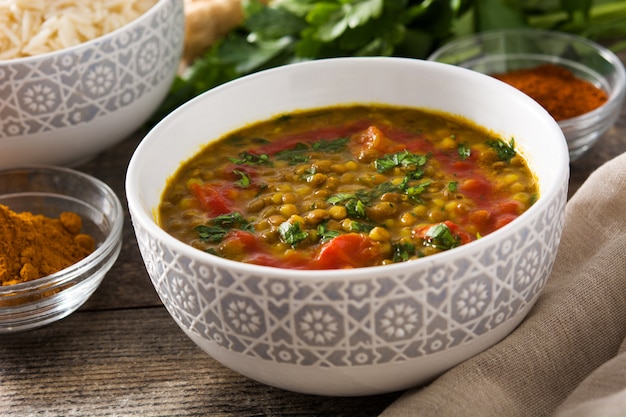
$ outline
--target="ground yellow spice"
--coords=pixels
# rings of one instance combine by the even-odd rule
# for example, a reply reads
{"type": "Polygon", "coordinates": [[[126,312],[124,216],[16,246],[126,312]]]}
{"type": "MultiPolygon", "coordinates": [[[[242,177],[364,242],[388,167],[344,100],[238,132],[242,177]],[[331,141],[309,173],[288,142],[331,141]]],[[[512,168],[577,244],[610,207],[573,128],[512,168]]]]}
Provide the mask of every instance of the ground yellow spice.
{"type": "Polygon", "coordinates": [[[95,242],[92,236],[82,233],[82,218],[75,213],[69,212],[60,213],[59,218],[52,218],[41,215],[35,215],[29,212],[16,213],[4,205],[0,205],[0,286],[11,285],[39,278],[59,271],[75,263],[84,258],[95,250],[95,242]]]}

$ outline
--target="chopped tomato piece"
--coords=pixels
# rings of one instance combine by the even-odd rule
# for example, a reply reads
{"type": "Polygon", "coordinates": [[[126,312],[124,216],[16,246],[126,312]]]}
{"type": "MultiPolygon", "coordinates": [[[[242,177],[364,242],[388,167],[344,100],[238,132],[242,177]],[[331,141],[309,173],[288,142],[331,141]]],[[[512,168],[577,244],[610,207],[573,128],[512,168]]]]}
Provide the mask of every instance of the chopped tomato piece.
{"type": "Polygon", "coordinates": [[[375,265],[382,257],[382,251],[379,243],[373,240],[366,235],[357,233],[350,233],[335,237],[323,246],[314,262],[314,267],[321,269],[338,269],[363,267],[369,265],[375,265]]]}
{"type": "Polygon", "coordinates": [[[514,200],[505,201],[497,204],[494,210],[495,212],[500,213],[514,214],[519,215],[523,210],[523,205],[521,202],[514,200]]]}
{"type": "Polygon", "coordinates": [[[358,134],[354,135],[353,140],[358,145],[353,151],[353,153],[358,160],[366,162],[371,161],[386,154],[398,152],[406,149],[403,145],[391,140],[376,126],[371,126],[358,134]]]}
{"type": "Polygon", "coordinates": [[[517,214],[507,213],[503,213],[498,215],[495,219],[494,226],[494,230],[496,230],[508,224],[517,218],[518,216],[517,214]]]}
{"type": "Polygon", "coordinates": [[[225,197],[228,193],[223,190],[207,184],[191,183],[190,188],[198,200],[202,209],[206,211],[209,215],[214,217],[232,212],[231,202],[225,197]]]}
{"type": "Polygon", "coordinates": [[[490,183],[487,179],[476,176],[462,181],[459,187],[460,191],[474,197],[487,196],[490,192],[492,187],[490,183]]]}

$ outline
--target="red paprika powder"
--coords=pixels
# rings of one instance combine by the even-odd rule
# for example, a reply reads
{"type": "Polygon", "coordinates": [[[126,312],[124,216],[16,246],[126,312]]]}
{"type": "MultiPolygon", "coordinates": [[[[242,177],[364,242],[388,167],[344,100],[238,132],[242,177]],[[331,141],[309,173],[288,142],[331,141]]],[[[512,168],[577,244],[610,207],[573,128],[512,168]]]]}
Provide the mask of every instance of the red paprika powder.
{"type": "Polygon", "coordinates": [[[559,121],[579,116],[595,109],[603,104],[609,99],[606,92],[587,81],[577,77],[566,68],[552,64],[544,64],[537,67],[511,71],[506,73],[492,74],[492,76],[517,88],[535,100],[549,112],[555,120],[559,121]]]}

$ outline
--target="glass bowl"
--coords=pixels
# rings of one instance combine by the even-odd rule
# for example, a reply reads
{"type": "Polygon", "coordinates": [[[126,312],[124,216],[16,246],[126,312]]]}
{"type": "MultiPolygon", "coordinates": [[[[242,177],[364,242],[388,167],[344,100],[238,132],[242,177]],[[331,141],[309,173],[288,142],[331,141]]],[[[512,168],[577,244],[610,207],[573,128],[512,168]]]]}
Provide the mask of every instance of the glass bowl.
{"type": "Polygon", "coordinates": [[[461,38],[444,45],[428,57],[429,60],[456,65],[487,74],[503,73],[549,63],[564,67],[572,72],[576,77],[586,80],[607,93],[609,99],[603,105],[585,114],[558,122],[566,138],[571,160],[578,159],[614,124],[619,115],[624,97],[626,82],[626,74],[623,64],[615,54],[600,45],[581,37],[561,32],[535,29],[512,29],[486,32],[461,38]]]}
{"type": "Polygon", "coordinates": [[[123,213],[120,201],[110,187],[99,180],[85,174],[66,168],[41,166],[0,170],[0,203],[19,213],[24,211],[56,218],[64,211],[72,211],[81,216],[83,221],[82,233],[90,234],[95,240],[96,250],[80,261],[56,273],[37,279],[17,284],[0,286],[0,334],[32,329],[51,323],[68,315],[77,309],[92,295],[116,260],[120,252],[122,240],[123,213]]]}

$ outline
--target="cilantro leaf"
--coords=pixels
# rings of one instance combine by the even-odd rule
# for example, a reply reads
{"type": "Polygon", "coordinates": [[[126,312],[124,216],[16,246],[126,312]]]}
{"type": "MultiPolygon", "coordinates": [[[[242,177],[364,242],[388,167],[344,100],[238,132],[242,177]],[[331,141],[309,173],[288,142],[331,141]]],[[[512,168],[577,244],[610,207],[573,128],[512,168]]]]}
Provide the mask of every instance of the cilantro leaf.
{"type": "Polygon", "coordinates": [[[246,151],[244,151],[239,154],[239,158],[230,158],[231,162],[238,165],[266,165],[271,166],[273,165],[267,154],[258,154],[260,155],[250,153],[246,151]]]}
{"type": "Polygon", "coordinates": [[[236,181],[235,184],[242,188],[246,188],[250,186],[251,184],[251,180],[248,174],[242,171],[238,170],[233,170],[233,173],[239,177],[239,180],[236,181]]]}
{"type": "Polygon", "coordinates": [[[350,223],[350,227],[349,230],[352,232],[356,232],[369,233],[375,226],[359,222],[353,221],[350,223]]]}
{"type": "Polygon", "coordinates": [[[335,195],[328,198],[327,202],[334,205],[342,205],[346,208],[348,215],[359,218],[366,218],[366,214],[365,210],[366,204],[359,198],[354,194],[340,193],[335,195]]]}
{"type": "Polygon", "coordinates": [[[194,228],[198,233],[199,240],[200,239],[207,242],[216,243],[222,241],[228,232],[233,229],[239,229],[244,231],[253,232],[255,227],[238,212],[234,212],[232,213],[224,214],[211,219],[204,225],[200,225],[194,228]]]}
{"type": "Polygon", "coordinates": [[[230,229],[219,226],[211,225],[200,225],[195,228],[196,232],[197,231],[199,239],[207,242],[216,243],[222,241],[230,229]]]}
{"type": "Polygon", "coordinates": [[[343,151],[347,146],[349,142],[349,138],[345,137],[346,138],[341,138],[330,140],[321,140],[317,141],[312,144],[312,149],[316,151],[327,153],[335,153],[343,151]]]}
{"type": "Polygon", "coordinates": [[[393,260],[395,262],[403,262],[408,260],[417,254],[416,249],[414,244],[407,242],[402,243],[396,243],[392,244],[393,260]]]}
{"type": "Polygon", "coordinates": [[[508,144],[499,138],[495,140],[491,140],[486,142],[488,146],[489,146],[495,150],[498,156],[499,160],[509,162],[512,158],[516,156],[516,152],[514,148],[514,138],[508,144]]]}
{"type": "Polygon", "coordinates": [[[405,185],[401,188],[411,201],[421,203],[422,201],[420,197],[426,190],[426,188],[433,182],[429,181],[420,184],[409,186],[411,185],[405,185]]]}
{"type": "Polygon", "coordinates": [[[295,165],[299,163],[307,163],[310,159],[310,155],[306,155],[311,151],[308,145],[304,143],[297,143],[293,148],[289,149],[281,150],[275,154],[276,159],[287,161],[291,165],[295,165]]]}
{"type": "Polygon", "coordinates": [[[286,222],[281,223],[278,229],[279,235],[282,241],[290,246],[295,247],[301,242],[307,239],[310,233],[301,230],[299,222],[292,223],[288,221],[284,221],[286,222]]]}
{"type": "Polygon", "coordinates": [[[167,97],[147,125],[155,124],[178,106],[207,90],[236,78],[265,69],[301,61],[332,57],[359,56],[398,56],[424,59],[442,44],[457,37],[487,30],[526,26],[573,33],[590,38],[607,40],[612,50],[626,49],[626,42],[620,39],[626,34],[626,3],[622,0],[563,0],[559,1],[453,0],[323,0],[291,0],[271,1],[250,0],[242,2],[245,17],[241,24],[211,46],[207,52],[193,61],[186,71],[176,77],[167,97]]]}
{"type": "Polygon", "coordinates": [[[471,151],[470,147],[466,144],[459,144],[457,147],[457,152],[461,160],[463,160],[467,159],[471,155],[471,151]]]}
{"type": "Polygon", "coordinates": [[[426,239],[424,245],[434,247],[439,249],[446,250],[459,246],[461,242],[459,237],[453,234],[449,227],[444,223],[441,223],[434,225],[428,229],[425,235],[426,239]]]}
{"type": "Polygon", "coordinates": [[[406,150],[394,154],[390,154],[376,160],[374,162],[375,167],[379,173],[381,173],[396,167],[407,167],[411,166],[420,167],[426,164],[428,157],[423,155],[414,154],[406,150]]]}
{"type": "Polygon", "coordinates": [[[329,229],[327,224],[328,223],[324,222],[319,224],[317,228],[317,232],[321,242],[326,242],[338,236],[341,233],[338,231],[329,229]]]}

